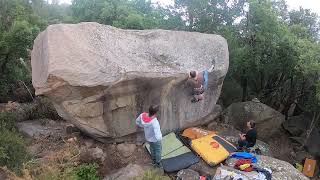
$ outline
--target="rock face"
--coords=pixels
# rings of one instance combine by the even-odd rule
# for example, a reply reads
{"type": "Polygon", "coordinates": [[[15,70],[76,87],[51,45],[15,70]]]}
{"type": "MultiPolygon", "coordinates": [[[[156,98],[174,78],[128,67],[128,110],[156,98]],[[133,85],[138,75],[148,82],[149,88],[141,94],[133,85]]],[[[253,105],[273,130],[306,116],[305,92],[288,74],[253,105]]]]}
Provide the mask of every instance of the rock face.
{"type": "MultiPolygon", "coordinates": [[[[283,125],[284,129],[288,131],[293,137],[290,138],[294,140],[296,141],[294,142],[298,142],[302,145],[304,141],[306,136],[306,132],[309,130],[312,119],[306,115],[302,114],[303,115],[295,116],[291,117],[283,123],[283,125]]],[[[319,152],[320,146],[320,140],[319,142],[320,136],[320,129],[316,127],[312,131],[307,141],[306,142],[305,146],[309,153],[310,153],[314,156],[316,156],[320,157],[320,150],[319,152]]]]}
{"type": "Polygon", "coordinates": [[[283,123],[283,128],[289,132],[292,136],[297,137],[301,136],[310,128],[311,120],[310,118],[302,114],[302,115],[290,117],[283,123]]]}
{"type": "Polygon", "coordinates": [[[263,140],[268,141],[271,137],[280,132],[281,128],[281,124],[283,123],[285,118],[282,114],[275,110],[262,103],[258,102],[248,101],[249,102],[232,103],[223,113],[222,118],[225,123],[229,123],[242,132],[246,132],[246,122],[249,120],[254,120],[256,123],[256,127],[258,134],[258,138],[263,140]]]}
{"type": "Polygon", "coordinates": [[[47,123],[40,122],[42,121],[40,120],[32,120],[28,121],[25,121],[17,123],[16,126],[21,133],[30,138],[39,139],[50,136],[53,137],[59,137],[63,135],[65,131],[64,127],[66,124],[49,120],[42,120],[47,123]]]}
{"type": "Polygon", "coordinates": [[[226,40],[220,36],[190,32],[184,32],[160,30],[123,30],[95,23],[83,23],[79,24],[67,24],[51,25],[35,39],[32,55],[32,81],[37,95],[45,95],[51,99],[60,116],[70,121],[83,131],[101,141],[107,138],[122,137],[136,132],[135,119],[139,113],[146,111],[151,104],[160,104],[160,110],[159,117],[162,131],[166,132],[178,128],[183,128],[195,123],[199,123],[214,112],[215,105],[219,97],[224,78],[227,72],[229,63],[228,58],[228,48],[226,40]],[[204,101],[197,103],[191,103],[188,91],[184,84],[187,78],[187,73],[191,70],[201,71],[209,68],[215,61],[215,70],[209,74],[209,82],[204,101]]]}
{"type": "Polygon", "coordinates": [[[319,157],[320,157],[320,129],[318,128],[314,128],[309,137],[309,138],[306,143],[306,148],[308,152],[314,156],[319,157]]]}

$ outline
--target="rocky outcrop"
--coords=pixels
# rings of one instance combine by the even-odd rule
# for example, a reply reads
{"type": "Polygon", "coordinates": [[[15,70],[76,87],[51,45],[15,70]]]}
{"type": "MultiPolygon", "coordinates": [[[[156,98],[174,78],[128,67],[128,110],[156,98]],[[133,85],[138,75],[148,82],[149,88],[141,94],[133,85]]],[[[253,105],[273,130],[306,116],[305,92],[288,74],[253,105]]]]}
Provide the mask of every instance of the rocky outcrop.
{"type": "Polygon", "coordinates": [[[283,128],[289,132],[292,137],[290,137],[290,139],[302,145],[305,143],[305,147],[308,152],[314,156],[320,157],[320,150],[319,152],[320,146],[320,140],[319,142],[320,136],[320,129],[316,127],[314,128],[310,134],[309,138],[305,141],[307,131],[310,129],[312,118],[305,114],[301,114],[301,115],[288,118],[283,124],[283,128]]]}
{"type": "Polygon", "coordinates": [[[310,127],[311,121],[310,117],[302,114],[298,116],[293,116],[288,118],[283,124],[283,128],[289,132],[292,136],[297,137],[302,136],[310,127]]]}
{"type": "Polygon", "coordinates": [[[97,139],[103,141],[107,138],[113,138],[122,137],[136,132],[135,119],[139,113],[146,111],[150,104],[160,104],[160,110],[159,117],[163,132],[200,123],[214,111],[229,64],[228,57],[228,48],[226,40],[220,36],[190,32],[184,32],[161,30],[123,30],[95,23],[82,23],[80,24],[67,24],[51,25],[35,39],[32,55],[32,81],[37,95],[44,95],[50,98],[61,117],[70,121],[83,131],[97,139]],[[187,73],[191,70],[201,71],[209,68],[215,61],[215,70],[209,74],[209,85],[205,95],[205,100],[197,103],[191,103],[187,88],[184,85],[187,78],[187,73]]]}
{"type": "Polygon", "coordinates": [[[267,141],[273,136],[279,133],[281,129],[281,125],[284,121],[284,116],[279,112],[260,102],[248,101],[249,102],[232,103],[223,113],[222,118],[225,123],[229,123],[233,125],[237,129],[243,132],[247,131],[246,130],[246,122],[253,119],[256,123],[256,128],[258,132],[258,138],[267,141]]]}
{"type": "Polygon", "coordinates": [[[305,146],[308,152],[314,156],[320,158],[320,129],[318,128],[314,128],[312,132],[311,132],[309,137],[307,141],[305,146]]]}
{"type": "Polygon", "coordinates": [[[16,126],[19,131],[20,132],[24,135],[30,138],[39,139],[47,137],[53,137],[57,138],[62,137],[65,132],[65,128],[63,127],[67,125],[66,124],[62,122],[58,122],[51,120],[45,119],[39,120],[33,120],[20,122],[16,123],[16,126]]]}
{"type": "MultiPolygon", "coordinates": [[[[307,180],[309,179],[305,176],[290,164],[290,163],[267,156],[257,156],[258,160],[258,162],[254,165],[255,167],[264,168],[270,169],[272,172],[272,180],[285,180],[283,179],[290,180],[307,180]]],[[[238,160],[236,159],[228,159],[226,162],[227,165],[233,167],[235,162],[238,160]]],[[[255,179],[256,172],[251,172],[249,173],[243,173],[250,178],[247,179],[255,179]]]]}
{"type": "Polygon", "coordinates": [[[272,170],[272,179],[275,180],[284,180],[282,179],[291,180],[308,180],[308,178],[306,177],[289,163],[284,161],[279,160],[271,157],[265,156],[259,156],[259,159],[257,164],[259,167],[268,168],[272,170]]]}

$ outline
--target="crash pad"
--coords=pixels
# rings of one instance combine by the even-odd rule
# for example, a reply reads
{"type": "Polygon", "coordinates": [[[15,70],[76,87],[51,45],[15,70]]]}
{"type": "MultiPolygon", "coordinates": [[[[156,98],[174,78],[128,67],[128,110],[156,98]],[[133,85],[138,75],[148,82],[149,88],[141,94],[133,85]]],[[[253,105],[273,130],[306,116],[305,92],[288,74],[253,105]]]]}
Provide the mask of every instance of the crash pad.
{"type": "Polygon", "coordinates": [[[188,138],[192,140],[200,138],[204,136],[211,135],[211,134],[215,134],[215,132],[214,131],[210,131],[195,127],[193,127],[185,129],[181,135],[182,136],[188,138]]]}
{"type": "MultiPolygon", "coordinates": [[[[179,171],[179,170],[187,168],[192,165],[199,162],[199,157],[198,157],[187,147],[177,138],[175,133],[171,133],[163,137],[162,142],[162,164],[164,171],[168,172],[172,172],[179,171]]],[[[146,142],[145,146],[149,153],[150,155],[150,145],[146,142]]]]}
{"type": "Polygon", "coordinates": [[[224,139],[217,135],[209,135],[202,137],[191,141],[191,147],[196,153],[200,155],[203,160],[207,162],[210,166],[214,166],[220,163],[226,159],[230,154],[231,153],[236,151],[236,147],[224,139]]]}
{"type": "Polygon", "coordinates": [[[178,171],[182,169],[185,169],[194,164],[198,163],[200,159],[198,158],[200,157],[196,156],[193,152],[187,152],[189,153],[182,154],[178,156],[170,158],[163,159],[161,163],[162,163],[163,168],[165,172],[174,172],[178,171]]]}
{"type": "Polygon", "coordinates": [[[307,176],[308,177],[313,177],[314,175],[316,164],[316,160],[314,160],[306,158],[303,170],[303,174],[307,176]]]}
{"type": "MultiPolygon", "coordinates": [[[[191,151],[190,149],[183,145],[183,143],[176,137],[175,133],[171,133],[163,137],[162,142],[162,156],[161,154],[162,159],[164,159],[174,157],[191,151]]],[[[146,147],[147,149],[150,154],[150,146],[147,142],[146,147]]]]}

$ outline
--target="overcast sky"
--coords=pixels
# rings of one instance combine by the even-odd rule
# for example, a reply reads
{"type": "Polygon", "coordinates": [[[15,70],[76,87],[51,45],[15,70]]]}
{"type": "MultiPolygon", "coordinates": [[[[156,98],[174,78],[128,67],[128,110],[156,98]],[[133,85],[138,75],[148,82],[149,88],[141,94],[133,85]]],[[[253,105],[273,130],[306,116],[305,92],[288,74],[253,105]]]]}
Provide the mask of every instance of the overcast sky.
{"type": "MultiPolygon", "coordinates": [[[[289,6],[290,9],[299,9],[300,5],[301,6],[306,9],[310,9],[314,12],[318,13],[320,16],[320,0],[287,0],[287,2],[289,6]]],[[[173,1],[175,0],[151,0],[154,2],[160,2],[160,3],[165,5],[169,4],[173,4],[173,1]]],[[[68,3],[70,4],[72,0],[60,0],[61,3],[68,3]]]]}

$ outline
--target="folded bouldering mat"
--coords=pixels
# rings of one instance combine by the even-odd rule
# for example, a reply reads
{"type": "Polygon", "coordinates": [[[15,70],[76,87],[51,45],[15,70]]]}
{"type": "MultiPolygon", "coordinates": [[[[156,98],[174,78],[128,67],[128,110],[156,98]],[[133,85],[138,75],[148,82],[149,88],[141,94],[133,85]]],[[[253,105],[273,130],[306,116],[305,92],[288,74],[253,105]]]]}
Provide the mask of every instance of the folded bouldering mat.
{"type": "Polygon", "coordinates": [[[208,135],[212,135],[216,133],[214,131],[210,131],[195,127],[191,127],[186,129],[182,132],[181,136],[188,138],[191,140],[197,139],[208,135]]]}
{"type": "Polygon", "coordinates": [[[303,170],[303,174],[307,176],[308,177],[313,177],[314,175],[316,164],[316,160],[314,160],[306,158],[303,170]]]}
{"type": "Polygon", "coordinates": [[[210,166],[214,166],[220,163],[226,159],[227,159],[230,154],[231,153],[237,151],[236,147],[224,139],[217,135],[213,134],[214,135],[208,135],[191,141],[191,148],[198,154],[203,158],[203,160],[207,162],[210,166]]]}
{"type": "MultiPolygon", "coordinates": [[[[163,137],[162,142],[162,164],[164,171],[169,172],[174,172],[179,170],[184,169],[198,162],[199,162],[199,157],[197,156],[187,147],[176,137],[175,133],[171,133],[163,137]]],[[[146,142],[145,146],[149,153],[150,155],[150,145],[146,142]]]]}

